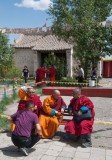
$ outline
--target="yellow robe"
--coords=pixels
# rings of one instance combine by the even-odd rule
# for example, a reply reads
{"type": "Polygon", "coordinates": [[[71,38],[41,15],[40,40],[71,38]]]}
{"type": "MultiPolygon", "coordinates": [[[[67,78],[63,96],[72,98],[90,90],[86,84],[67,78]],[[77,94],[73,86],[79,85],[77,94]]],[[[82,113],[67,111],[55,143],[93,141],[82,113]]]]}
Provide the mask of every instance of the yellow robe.
{"type": "Polygon", "coordinates": [[[44,101],[43,106],[43,110],[45,113],[46,114],[41,114],[39,117],[39,122],[41,127],[42,133],[42,137],[45,138],[52,138],[57,130],[58,130],[59,122],[56,116],[52,116],[51,113],[52,113],[52,109],[51,106],[53,106],[54,102],[54,100],[52,96],[47,97],[44,101]]]}

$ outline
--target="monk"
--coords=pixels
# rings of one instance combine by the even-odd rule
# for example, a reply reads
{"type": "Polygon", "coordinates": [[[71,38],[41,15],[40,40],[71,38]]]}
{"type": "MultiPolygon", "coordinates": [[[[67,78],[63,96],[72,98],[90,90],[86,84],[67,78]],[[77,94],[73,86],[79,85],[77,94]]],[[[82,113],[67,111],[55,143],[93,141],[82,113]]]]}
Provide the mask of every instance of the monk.
{"type": "MultiPolygon", "coordinates": [[[[30,86],[28,87],[24,86],[20,88],[18,92],[18,97],[19,95],[20,99],[18,106],[18,110],[17,108],[18,112],[20,110],[25,110],[26,108],[25,109],[26,102],[31,101],[32,101],[35,107],[34,106],[34,111],[33,111],[37,116],[38,118],[40,113],[40,112],[42,108],[42,103],[40,99],[40,96],[36,95],[32,86],[31,88],[30,86]]],[[[11,124],[11,131],[13,131],[15,127],[15,124],[11,124]]]]}
{"type": "Polygon", "coordinates": [[[56,70],[55,66],[52,66],[49,71],[49,78],[51,82],[51,85],[54,85],[56,80],[56,70]]]}
{"type": "Polygon", "coordinates": [[[73,115],[73,119],[66,124],[65,127],[65,129],[66,133],[69,137],[70,133],[76,136],[76,140],[79,140],[81,136],[81,138],[82,146],[84,147],[88,147],[92,146],[91,138],[91,134],[93,129],[94,117],[95,113],[94,110],[94,106],[90,99],[87,97],[83,95],[81,95],[81,89],[79,88],[75,88],[77,89],[73,90],[73,98],[72,98],[68,107],[69,114],[72,115],[73,115]],[[74,113],[78,112],[77,113],[79,117],[81,115],[85,113],[83,112],[88,112],[90,109],[92,117],[93,118],[87,119],[83,119],[82,121],[78,122],[76,122],[76,116],[75,118],[74,113]]]}
{"type": "Polygon", "coordinates": [[[40,68],[38,68],[35,72],[36,76],[35,77],[35,83],[38,83],[39,81],[39,72],[40,68]]]}
{"type": "Polygon", "coordinates": [[[34,111],[37,115],[38,117],[40,112],[40,111],[42,108],[42,102],[40,100],[40,96],[36,95],[34,91],[33,87],[27,87],[26,91],[24,90],[22,89],[24,88],[20,88],[19,92],[18,93],[18,94],[21,99],[19,102],[18,109],[19,110],[25,110],[25,105],[26,101],[32,101],[33,102],[35,106],[35,110],[34,111]]]}
{"type": "Polygon", "coordinates": [[[40,67],[42,68],[37,69],[36,74],[37,74],[37,78],[36,79],[37,83],[40,83],[38,85],[40,86],[47,83],[45,82],[46,78],[45,80],[45,74],[49,73],[48,72],[48,70],[44,67],[40,67]]]}
{"type": "Polygon", "coordinates": [[[52,138],[57,130],[58,130],[59,123],[61,122],[64,111],[66,107],[66,105],[61,96],[60,95],[60,91],[56,90],[54,90],[51,96],[49,96],[44,100],[43,105],[43,112],[44,113],[40,114],[39,121],[41,127],[42,133],[42,137],[45,138],[52,138]]]}

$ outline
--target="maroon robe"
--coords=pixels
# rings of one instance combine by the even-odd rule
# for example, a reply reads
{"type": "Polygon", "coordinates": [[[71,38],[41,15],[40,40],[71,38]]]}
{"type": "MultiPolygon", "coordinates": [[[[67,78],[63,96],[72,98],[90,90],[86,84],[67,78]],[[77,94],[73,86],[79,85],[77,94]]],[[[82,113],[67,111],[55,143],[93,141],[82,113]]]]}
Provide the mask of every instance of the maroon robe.
{"type": "Polygon", "coordinates": [[[55,99],[53,106],[50,107],[52,108],[59,112],[61,111],[61,108],[64,108],[65,110],[66,106],[66,105],[62,98],[63,97],[59,97],[56,101],[55,99]]]}
{"type": "Polygon", "coordinates": [[[39,117],[40,112],[42,109],[42,102],[40,100],[40,96],[35,95],[31,97],[30,96],[28,100],[21,100],[19,101],[18,110],[25,110],[25,105],[27,101],[32,101],[33,102],[36,107],[37,105],[37,110],[34,111],[34,113],[36,113],[39,117]]]}
{"type": "Polygon", "coordinates": [[[75,111],[79,111],[82,106],[85,106],[90,109],[93,117],[91,120],[84,120],[79,123],[76,123],[73,118],[71,121],[67,122],[66,126],[65,124],[65,129],[66,133],[71,133],[77,135],[75,136],[80,136],[82,134],[87,134],[92,132],[93,127],[92,127],[94,122],[94,118],[95,114],[94,110],[94,106],[90,99],[88,97],[81,95],[79,99],[76,99],[72,98],[68,107],[68,110],[72,110],[73,114],[75,111]]]}

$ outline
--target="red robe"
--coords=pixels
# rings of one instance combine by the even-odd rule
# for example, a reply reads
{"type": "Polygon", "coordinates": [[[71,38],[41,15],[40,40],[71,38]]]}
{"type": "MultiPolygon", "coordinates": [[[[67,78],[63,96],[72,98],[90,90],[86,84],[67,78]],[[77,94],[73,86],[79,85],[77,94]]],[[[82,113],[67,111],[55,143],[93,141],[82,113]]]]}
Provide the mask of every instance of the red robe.
{"type": "Polygon", "coordinates": [[[27,101],[32,101],[33,102],[36,107],[37,105],[37,110],[34,111],[34,113],[36,113],[39,117],[40,112],[42,109],[42,102],[40,100],[40,96],[34,95],[33,97],[29,97],[29,99],[27,100],[21,100],[19,101],[18,110],[25,110],[25,105],[27,101]]]}
{"type": "Polygon", "coordinates": [[[45,81],[45,73],[47,73],[49,71],[44,68],[46,67],[41,67],[39,70],[39,81],[42,82],[40,81],[45,81]]]}
{"type": "Polygon", "coordinates": [[[91,133],[93,128],[92,125],[93,127],[95,113],[94,110],[94,106],[90,99],[88,97],[81,95],[79,99],[71,99],[70,103],[68,107],[69,110],[72,110],[73,114],[75,111],[79,111],[82,106],[85,106],[90,109],[93,117],[91,120],[84,120],[79,123],[75,123],[74,120],[75,119],[73,119],[65,125],[65,129],[66,133],[71,133],[77,135],[75,136],[80,136],[82,134],[86,134],[91,133]]]}
{"type": "Polygon", "coordinates": [[[56,70],[54,66],[52,66],[49,71],[49,76],[51,83],[51,84],[55,82],[56,80],[56,70]]]}
{"type": "Polygon", "coordinates": [[[39,72],[40,68],[39,68],[35,71],[36,75],[36,79],[35,82],[38,83],[39,81],[39,72]]]}

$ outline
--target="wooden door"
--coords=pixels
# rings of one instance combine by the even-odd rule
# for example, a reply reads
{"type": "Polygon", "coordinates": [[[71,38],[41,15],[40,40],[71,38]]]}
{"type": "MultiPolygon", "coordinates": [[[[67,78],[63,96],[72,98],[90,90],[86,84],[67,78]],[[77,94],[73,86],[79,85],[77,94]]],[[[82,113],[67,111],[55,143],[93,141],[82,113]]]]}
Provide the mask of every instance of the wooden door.
{"type": "Polygon", "coordinates": [[[112,61],[103,61],[103,77],[106,78],[112,78],[112,61]]]}

